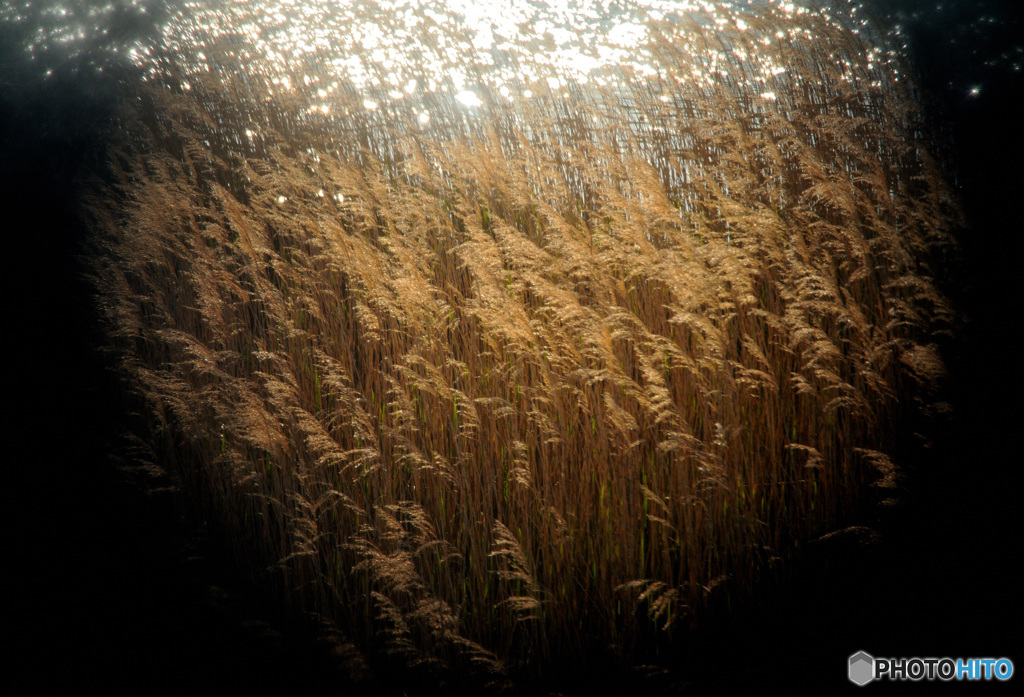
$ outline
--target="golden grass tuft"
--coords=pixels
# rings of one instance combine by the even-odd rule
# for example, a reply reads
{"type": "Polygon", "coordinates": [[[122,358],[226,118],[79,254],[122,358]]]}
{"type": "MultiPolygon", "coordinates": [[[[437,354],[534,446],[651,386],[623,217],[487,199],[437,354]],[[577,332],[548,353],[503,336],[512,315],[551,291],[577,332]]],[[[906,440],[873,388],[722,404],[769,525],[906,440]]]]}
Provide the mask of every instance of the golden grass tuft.
{"type": "Polygon", "coordinates": [[[527,106],[488,105],[477,121],[439,118],[430,131],[395,118],[386,125],[353,102],[344,126],[289,119],[284,106],[248,92],[228,70],[194,80],[191,91],[154,85],[141,85],[119,114],[120,134],[88,210],[96,233],[92,268],[114,355],[172,469],[222,531],[227,545],[303,609],[317,610],[403,665],[472,666],[484,673],[527,671],[611,643],[638,660],[650,633],[673,636],[700,618],[712,592],[745,597],[770,559],[789,556],[795,544],[839,530],[872,489],[896,483],[895,426],[916,401],[927,402],[943,369],[935,343],[954,330],[955,316],[935,286],[930,260],[948,251],[957,209],[915,133],[921,129],[908,88],[867,71],[859,38],[811,12],[784,20],[815,35],[761,42],[782,19],[748,17],[749,31],[718,35],[787,66],[789,72],[757,87],[735,77],[743,62],[692,34],[657,44],[664,83],[634,76],[622,90],[580,89],[563,99],[543,92],[527,106]],[[710,50],[733,72],[714,82],[676,79],[704,66],[710,50]],[[256,141],[237,132],[248,121],[268,124],[256,141]],[[830,53],[852,57],[846,75],[831,68],[830,53]]]}

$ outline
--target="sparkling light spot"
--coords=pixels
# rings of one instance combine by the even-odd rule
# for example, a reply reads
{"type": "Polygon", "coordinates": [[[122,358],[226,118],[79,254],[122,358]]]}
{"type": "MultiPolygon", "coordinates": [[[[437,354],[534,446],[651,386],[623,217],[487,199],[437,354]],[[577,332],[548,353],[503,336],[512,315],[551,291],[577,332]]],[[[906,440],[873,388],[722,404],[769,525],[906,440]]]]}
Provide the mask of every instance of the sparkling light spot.
{"type": "Polygon", "coordinates": [[[464,90],[459,92],[456,96],[457,101],[466,106],[473,107],[479,107],[483,105],[483,103],[475,92],[466,90],[464,90]]]}

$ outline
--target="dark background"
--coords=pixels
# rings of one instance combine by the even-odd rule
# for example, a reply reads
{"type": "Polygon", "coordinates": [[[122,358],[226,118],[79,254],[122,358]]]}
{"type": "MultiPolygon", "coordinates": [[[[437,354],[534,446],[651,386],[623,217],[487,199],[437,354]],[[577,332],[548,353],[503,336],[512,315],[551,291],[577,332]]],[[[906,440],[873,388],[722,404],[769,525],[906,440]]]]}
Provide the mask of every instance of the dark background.
{"type": "MultiPolygon", "coordinates": [[[[147,16],[125,9],[102,41],[76,57],[45,54],[27,62],[21,52],[25,29],[0,24],[0,178],[5,296],[5,454],[8,533],[4,628],[13,675],[34,688],[95,686],[112,693],[242,691],[295,694],[309,690],[358,691],[349,668],[328,657],[330,647],[246,595],[209,553],[200,529],[186,519],[160,479],[148,479],[129,463],[131,452],[121,439],[125,406],[117,397],[116,381],[95,350],[98,340],[95,315],[77,256],[87,236],[75,217],[85,171],[100,162],[110,105],[129,72],[97,65],[108,46],[151,30],[160,7],[151,2],[147,16]]],[[[960,258],[939,281],[967,319],[958,342],[950,347],[948,398],[956,410],[928,457],[912,464],[901,507],[878,524],[883,540],[866,551],[854,544],[809,552],[784,586],[770,590],[759,606],[708,632],[692,653],[694,693],[799,688],[853,689],[845,678],[846,657],[860,649],[877,656],[1010,657],[1023,667],[1020,590],[1021,476],[1021,305],[1024,172],[1024,29],[1018,0],[876,0],[867,9],[885,25],[899,24],[919,74],[922,98],[936,131],[949,140],[948,163],[969,222],[959,236],[960,258]]],[[[626,686],[603,676],[580,691],[615,694],[626,686]]],[[[372,692],[416,695],[420,686],[376,682],[372,692]]],[[[863,690],[964,687],[962,685],[870,685],[863,690]]]]}

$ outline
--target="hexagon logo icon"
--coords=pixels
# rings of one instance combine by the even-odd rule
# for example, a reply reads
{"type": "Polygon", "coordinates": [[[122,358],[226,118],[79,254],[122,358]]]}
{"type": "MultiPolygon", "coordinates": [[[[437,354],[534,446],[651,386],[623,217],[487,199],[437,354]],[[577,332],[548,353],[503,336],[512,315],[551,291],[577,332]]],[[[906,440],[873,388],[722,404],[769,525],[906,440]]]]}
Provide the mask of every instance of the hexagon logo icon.
{"type": "Polygon", "coordinates": [[[859,651],[849,657],[848,670],[848,674],[850,681],[860,686],[865,685],[873,679],[874,665],[874,658],[865,652],[859,651]]]}

